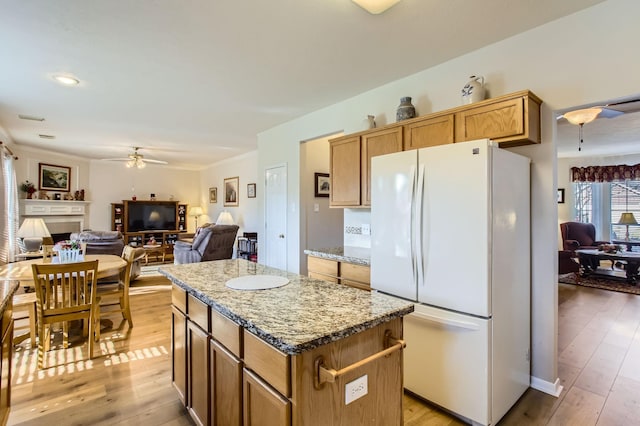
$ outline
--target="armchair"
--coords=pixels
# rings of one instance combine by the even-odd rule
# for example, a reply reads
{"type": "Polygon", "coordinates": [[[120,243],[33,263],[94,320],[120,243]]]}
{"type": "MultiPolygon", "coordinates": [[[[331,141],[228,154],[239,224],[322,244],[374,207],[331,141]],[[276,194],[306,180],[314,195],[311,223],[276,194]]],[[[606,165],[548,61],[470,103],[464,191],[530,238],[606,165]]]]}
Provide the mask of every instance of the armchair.
{"type": "MultiPolygon", "coordinates": [[[[576,249],[597,249],[600,244],[609,244],[609,241],[596,241],[596,230],[594,225],[590,223],[572,222],[566,222],[559,225],[560,227],[563,243],[563,250],[573,252],[573,255],[576,249]]],[[[595,259],[592,264],[584,265],[583,266],[594,270],[599,266],[599,262],[595,259]]]]}
{"type": "Polygon", "coordinates": [[[205,224],[197,230],[192,242],[178,240],[174,245],[173,255],[175,264],[195,263],[199,262],[232,258],[235,240],[239,227],[236,225],[221,225],[205,224]]]}
{"type": "Polygon", "coordinates": [[[570,251],[564,250],[560,250],[558,253],[558,274],[561,275],[566,274],[573,273],[575,277],[576,283],[580,283],[580,265],[574,258],[574,253],[570,251]]]}

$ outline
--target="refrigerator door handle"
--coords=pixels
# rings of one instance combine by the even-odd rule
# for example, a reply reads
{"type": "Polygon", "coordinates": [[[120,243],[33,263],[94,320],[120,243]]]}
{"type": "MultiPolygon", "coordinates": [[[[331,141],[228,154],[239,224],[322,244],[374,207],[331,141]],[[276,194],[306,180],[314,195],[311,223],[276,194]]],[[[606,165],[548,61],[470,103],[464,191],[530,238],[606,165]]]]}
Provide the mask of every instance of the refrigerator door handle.
{"type": "Polygon", "coordinates": [[[416,176],[416,169],[413,165],[410,170],[410,182],[412,182],[411,190],[410,209],[411,214],[410,225],[410,243],[412,270],[413,282],[416,282],[417,277],[416,246],[415,228],[416,222],[416,186],[415,182],[416,176]]]}
{"type": "Polygon", "coordinates": [[[420,312],[413,312],[409,317],[428,322],[435,323],[441,325],[447,325],[455,327],[474,331],[479,330],[479,325],[471,322],[445,318],[420,312]]]}
{"type": "Polygon", "coordinates": [[[424,197],[425,165],[420,163],[419,168],[417,187],[417,197],[415,213],[415,217],[417,232],[412,233],[416,241],[415,257],[417,266],[418,286],[425,286],[424,272],[425,266],[424,264],[425,260],[423,253],[423,243],[424,225],[423,220],[424,216],[423,211],[424,207],[424,197]]]}

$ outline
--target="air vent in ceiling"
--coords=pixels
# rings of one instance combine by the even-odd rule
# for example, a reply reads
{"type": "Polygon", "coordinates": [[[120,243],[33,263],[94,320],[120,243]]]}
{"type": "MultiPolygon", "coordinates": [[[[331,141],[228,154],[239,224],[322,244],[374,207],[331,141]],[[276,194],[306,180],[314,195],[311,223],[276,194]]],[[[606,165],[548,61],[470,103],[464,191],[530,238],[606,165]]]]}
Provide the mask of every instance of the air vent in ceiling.
{"type": "Polygon", "coordinates": [[[19,114],[18,117],[21,119],[25,120],[40,121],[44,121],[45,119],[46,118],[34,116],[28,115],[19,114]]]}
{"type": "Polygon", "coordinates": [[[40,134],[39,133],[39,137],[45,139],[55,139],[55,136],[54,135],[40,134]]]}

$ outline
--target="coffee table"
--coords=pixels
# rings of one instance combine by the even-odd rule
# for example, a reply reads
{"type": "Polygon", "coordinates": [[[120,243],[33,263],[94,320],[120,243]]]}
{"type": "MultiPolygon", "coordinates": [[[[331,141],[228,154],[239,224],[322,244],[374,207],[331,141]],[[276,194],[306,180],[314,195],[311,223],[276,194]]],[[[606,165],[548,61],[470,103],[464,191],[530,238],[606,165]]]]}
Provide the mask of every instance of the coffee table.
{"type": "MultiPolygon", "coordinates": [[[[630,251],[610,253],[594,249],[588,250],[577,250],[575,251],[579,258],[582,265],[589,264],[592,259],[613,261],[618,260],[626,262],[625,273],[626,271],[626,278],[629,283],[635,283],[638,278],[638,270],[640,266],[640,252],[628,252],[630,251]]],[[[596,271],[586,269],[586,267],[584,272],[586,275],[599,273],[596,271]]]]}
{"type": "Polygon", "coordinates": [[[155,244],[157,245],[142,245],[145,253],[145,264],[149,264],[149,258],[148,260],[149,255],[155,255],[158,262],[160,255],[164,264],[165,260],[165,245],[155,244]]]}

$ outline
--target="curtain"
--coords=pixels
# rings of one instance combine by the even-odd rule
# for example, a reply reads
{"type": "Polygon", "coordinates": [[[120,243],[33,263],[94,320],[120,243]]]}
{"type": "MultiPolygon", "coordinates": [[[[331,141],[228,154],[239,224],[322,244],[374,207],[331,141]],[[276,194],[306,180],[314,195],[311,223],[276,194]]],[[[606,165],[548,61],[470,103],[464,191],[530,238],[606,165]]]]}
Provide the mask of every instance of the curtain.
{"type": "Polygon", "coordinates": [[[17,235],[19,219],[19,214],[17,184],[14,165],[14,157],[2,149],[0,152],[0,167],[1,171],[0,176],[0,211],[5,212],[0,219],[0,263],[6,263],[13,262],[18,251],[18,239],[17,235]]]}
{"type": "Polygon", "coordinates": [[[610,182],[630,180],[640,180],[640,164],[634,165],[622,165],[600,166],[574,167],[570,169],[572,182],[610,182]]]}

